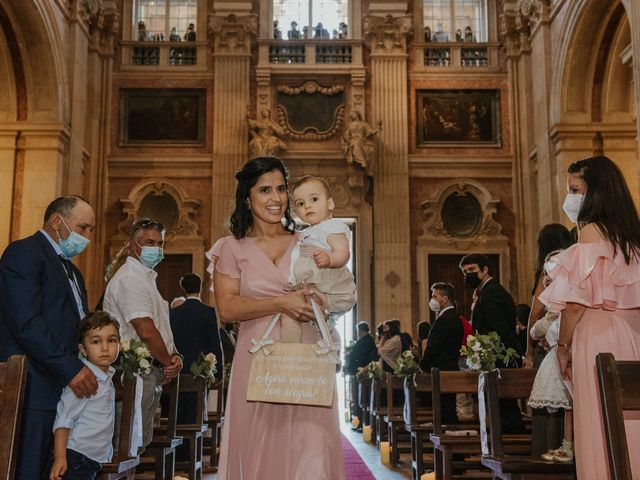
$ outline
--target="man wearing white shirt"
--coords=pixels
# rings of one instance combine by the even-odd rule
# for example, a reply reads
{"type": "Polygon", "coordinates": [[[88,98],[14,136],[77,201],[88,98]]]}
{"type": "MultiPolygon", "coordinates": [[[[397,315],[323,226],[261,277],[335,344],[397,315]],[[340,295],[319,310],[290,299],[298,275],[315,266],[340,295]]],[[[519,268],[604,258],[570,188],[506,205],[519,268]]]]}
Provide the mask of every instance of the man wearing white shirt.
{"type": "Polygon", "coordinates": [[[133,223],[130,236],[128,257],[107,285],[104,300],[104,309],[120,322],[122,340],[140,340],[146,343],[153,357],[152,365],[150,373],[141,375],[143,386],[141,406],[142,422],[142,450],[151,442],[153,435],[153,420],[161,395],[161,385],[168,382],[179,374],[183,365],[181,355],[176,351],[169,321],[169,306],[157,289],[155,268],[163,258],[163,251],[165,227],[161,223],[148,219],[141,219],[133,223]]]}

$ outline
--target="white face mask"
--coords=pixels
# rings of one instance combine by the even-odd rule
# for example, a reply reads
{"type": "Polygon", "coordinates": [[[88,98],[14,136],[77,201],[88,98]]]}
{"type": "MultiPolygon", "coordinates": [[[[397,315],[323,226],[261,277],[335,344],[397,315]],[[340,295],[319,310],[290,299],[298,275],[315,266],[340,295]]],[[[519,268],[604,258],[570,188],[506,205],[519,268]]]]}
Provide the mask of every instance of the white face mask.
{"type": "Polygon", "coordinates": [[[429,302],[429,306],[432,311],[436,313],[440,311],[441,310],[441,306],[438,301],[434,298],[431,298],[429,302]]]}
{"type": "Polygon", "coordinates": [[[563,209],[567,216],[572,222],[577,224],[578,216],[584,198],[583,194],[568,193],[563,204],[563,209]]]}

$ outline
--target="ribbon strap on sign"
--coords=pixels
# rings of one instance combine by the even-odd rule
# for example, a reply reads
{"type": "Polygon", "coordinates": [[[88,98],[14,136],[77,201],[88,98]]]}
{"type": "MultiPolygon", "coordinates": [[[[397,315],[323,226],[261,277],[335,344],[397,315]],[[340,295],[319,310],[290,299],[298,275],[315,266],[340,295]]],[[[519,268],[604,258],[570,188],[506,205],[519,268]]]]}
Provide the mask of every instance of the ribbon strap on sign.
{"type": "Polygon", "coordinates": [[[480,424],[481,450],[483,455],[489,455],[489,448],[487,436],[486,426],[485,403],[485,398],[484,393],[487,387],[487,372],[482,372],[478,378],[478,404],[479,402],[478,411],[480,424]]]}
{"type": "Polygon", "coordinates": [[[339,344],[334,344],[330,334],[329,329],[322,311],[316,302],[312,299],[310,299],[314,313],[322,338],[317,343],[318,348],[313,349],[318,354],[328,354],[331,359],[336,363],[340,361],[336,353],[340,351],[340,347],[339,344]]]}
{"type": "Polygon", "coordinates": [[[279,320],[281,315],[279,312],[273,318],[270,324],[265,333],[260,341],[258,341],[254,338],[251,339],[252,346],[249,350],[250,354],[254,354],[262,349],[263,353],[266,355],[272,354],[270,350],[265,347],[274,343],[274,341],[270,338],[269,338],[274,327],[279,320]]]}

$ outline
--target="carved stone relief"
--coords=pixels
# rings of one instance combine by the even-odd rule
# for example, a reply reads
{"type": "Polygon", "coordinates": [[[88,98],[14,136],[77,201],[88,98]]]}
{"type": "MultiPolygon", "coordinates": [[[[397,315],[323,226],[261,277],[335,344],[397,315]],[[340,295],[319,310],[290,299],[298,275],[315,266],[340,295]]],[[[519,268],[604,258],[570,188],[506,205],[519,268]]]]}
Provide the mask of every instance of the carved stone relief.
{"type": "Polygon", "coordinates": [[[240,17],[231,14],[225,17],[224,16],[210,15],[209,22],[209,28],[214,37],[214,41],[215,53],[234,54],[250,54],[250,39],[251,35],[255,35],[257,31],[257,19],[256,15],[248,15],[240,17]]]}
{"type": "Polygon", "coordinates": [[[442,187],[430,198],[421,203],[425,220],[421,239],[457,239],[461,238],[487,240],[503,240],[508,239],[502,233],[502,226],[494,220],[493,216],[496,212],[499,200],[493,198],[486,188],[478,182],[468,179],[456,179],[442,187]],[[452,194],[463,196],[470,194],[479,202],[481,211],[481,218],[477,226],[469,231],[469,235],[464,237],[446,228],[446,219],[442,217],[445,203],[452,194]]]}
{"type": "Polygon", "coordinates": [[[368,15],[364,18],[364,35],[370,42],[372,52],[377,53],[406,53],[406,38],[411,35],[413,27],[412,16],[405,16],[395,17],[389,14],[384,17],[368,15]]]}
{"type": "Polygon", "coordinates": [[[198,232],[198,225],[192,219],[201,205],[200,201],[194,198],[190,198],[182,188],[164,179],[155,179],[142,182],[133,188],[127,198],[120,200],[122,212],[126,217],[117,227],[118,237],[128,238],[132,224],[138,218],[143,201],[150,195],[169,195],[176,203],[178,211],[176,223],[168,228],[166,235],[167,239],[175,237],[194,237],[201,238],[198,232]]]}
{"type": "Polygon", "coordinates": [[[278,122],[284,131],[287,137],[297,140],[315,141],[330,139],[340,132],[344,125],[345,110],[344,85],[323,86],[313,81],[309,81],[299,86],[280,85],[277,89],[278,94],[277,117],[278,122]],[[318,104],[318,111],[324,112],[324,118],[311,111],[300,111],[301,101],[305,105],[318,104]],[[331,119],[326,115],[332,115],[331,119]]]}

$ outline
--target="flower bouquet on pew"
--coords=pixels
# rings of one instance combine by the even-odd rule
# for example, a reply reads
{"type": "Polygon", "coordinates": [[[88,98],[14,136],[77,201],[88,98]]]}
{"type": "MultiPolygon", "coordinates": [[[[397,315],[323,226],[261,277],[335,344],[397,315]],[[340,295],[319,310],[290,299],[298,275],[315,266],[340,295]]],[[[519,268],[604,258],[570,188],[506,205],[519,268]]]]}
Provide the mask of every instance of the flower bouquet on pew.
{"type": "Polygon", "coordinates": [[[368,378],[372,380],[378,380],[382,379],[384,374],[381,366],[378,361],[373,361],[364,367],[358,368],[356,375],[356,379],[361,379],[368,378]]]}
{"type": "Polygon", "coordinates": [[[199,358],[190,365],[190,372],[196,377],[204,379],[206,387],[209,388],[214,384],[216,380],[215,375],[217,371],[216,364],[217,366],[217,360],[214,354],[210,352],[206,355],[200,352],[199,358]]]}
{"type": "Polygon", "coordinates": [[[410,377],[420,372],[420,369],[411,351],[409,350],[405,350],[398,359],[396,366],[394,369],[394,374],[399,377],[405,378],[410,377]]]}
{"type": "Polygon", "coordinates": [[[495,370],[497,361],[500,360],[506,365],[518,357],[517,351],[512,348],[506,348],[497,332],[493,331],[486,335],[469,335],[467,338],[467,345],[461,348],[460,352],[462,356],[466,356],[466,363],[470,370],[476,371],[487,372],[495,370]]]}
{"type": "Polygon", "coordinates": [[[151,364],[152,358],[151,353],[145,342],[133,339],[122,341],[119,356],[119,362],[125,378],[131,379],[140,374],[149,374],[151,370],[151,364]]]}

